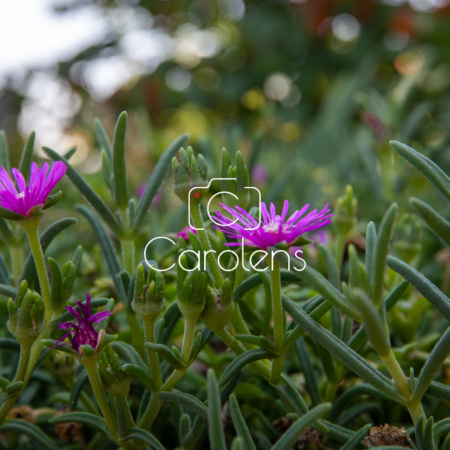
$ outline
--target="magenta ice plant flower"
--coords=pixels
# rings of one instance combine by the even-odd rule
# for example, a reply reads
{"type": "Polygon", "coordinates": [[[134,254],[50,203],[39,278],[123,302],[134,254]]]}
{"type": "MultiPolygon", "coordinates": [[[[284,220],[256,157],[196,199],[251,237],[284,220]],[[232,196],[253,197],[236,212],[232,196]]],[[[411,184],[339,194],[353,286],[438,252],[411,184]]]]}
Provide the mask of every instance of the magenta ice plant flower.
{"type": "Polygon", "coordinates": [[[72,336],[72,348],[80,354],[80,346],[85,345],[89,345],[96,350],[99,334],[92,325],[99,322],[110,315],[112,311],[107,311],[99,312],[93,315],[91,311],[91,299],[88,293],[86,296],[86,304],[81,303],[78,299],[76,305],[78,307],[78,311],[71,306],[64,307],[78,320],[78,325],[71,322],[64,322],[60,323],[59,328],[61,330],[69,330],[62,338],[57,341],[56,347],[65,345],[65,339],[70,336],[72,336]]]}
{"type": "Polygon", "coordinates": [[[50,193],[55,186],[64,175],[66,171],[66,166],[64,162],[57,161],[53,164],[49,172],[48,167],[48,163],[44,163],[42,169],[39,169],[36,163],[32,163],[30,179],[28,186],[23,175],[17,169],[12,168],[12,173],[17,183],[17,189],[5,168],[0,167],[0,206],[4,208],[8,209],[25,217],[29,217],[34,207],[40,205],[44,205],[50,193]]]}
{"type": "Polygon", "coordinates": [[[177,237],[181,237],[186,241],[188,241],[188,236],[187,232],[190,231],[195,234],[197,234],[196,230],[193,228],[189,226],[188,226],[184,228],[179,232],[174,234],[177,237]]]}
{"type": "Polygon", "coordinates": [[[245,246],[246,245],[266,250],[270,247],[284,242],[288,245],[293,244],[302,234],[316,230],[330,223],[333,214],[329,214],[330,211],[328,203],[321,211],[314,210],[304,215],[309,208],[309,204],[305,205],[302,209],[295,212],[286,220],[289,207],[289,202],[285,199],[283,210],[281,215],[277,215],[274,204],[270,204],[270,214],[265,204],[261,202],[261,211],[262,223],[258,224],[258,220],[243,209],[239,207],[231,208],[223,204],[220,205],[233,217],[229,219],[219,212],[213,218],[216,223],[215,228],[223,232],[227,237],[238,240],[241,242],[232,242],[225,245],[236,246],[240,245],[243,238],[245,246]]]}

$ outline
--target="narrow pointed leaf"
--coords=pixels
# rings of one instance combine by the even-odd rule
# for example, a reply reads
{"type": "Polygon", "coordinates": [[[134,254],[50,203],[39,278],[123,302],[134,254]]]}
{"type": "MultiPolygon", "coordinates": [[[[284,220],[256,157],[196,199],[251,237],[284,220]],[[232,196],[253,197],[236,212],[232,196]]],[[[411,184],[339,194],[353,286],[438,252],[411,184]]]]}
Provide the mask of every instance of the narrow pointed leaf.
{"type": "Polygon", "coordinates": [[[7,172],[10,172],[9,155],[8,146],[5,132],[2,130],[0,130],[0,166],[5,168],[7,172]]]}
{"type": "Polygon", "coordinates": [[[387,262],[389,267],[399,274],[419,291],[442,315],[447,321],[450,321],[450,301],[446,295],[441,291],[429,280],[427,278],[412,267],[400,260],[389,255],[387,262]]]}
{"type": "Polygon", "coordinates": [[[256,450],[256,447],[254,443],[244,418],[241,412],[235,395],[232,394],[229,401],[231,417],[237,434],[242,440],[242,445],[245,450],[256,450]]]}
{"type": "Polygon", "coordinates": [[[301,415],[307,412],[308,408],[305,401],[292,381],[287,376],[285,379],[285,383],[282,387],[280,384],[272,386],[277,392],[283,401],[291,411],[301,415]]]}
{"type": "Polygon", "coordinates": [[[52,159],[55,161],[63,161],[66,165],[66,174],[71,181],[86,200],[97,212],[108,225],[115,235],[119,237],[123,237],[123,230],[112,213],[100,197],[84,179],[80,174],[66,159],[50,148],[43,147],[44,152],[52,159]]]}
{"type": "Polygon", "coordinates": [[[118,355],[121,360],[140,367],[145,370],[147,370],[147,366],[142,360],[139,355],[134,348],[130,345],[122,341],[115,341],[110,344],[118,355]]]}
{"type": "Polygon", "coordinates": [[[53,424],[71,422],[75,422],[84,424],[92,427],[104,433],[109,437],[111,437],[105,420],[98,416],[89,413],[83,412],[71,412],[54,417],[48,421],[53,424]]]}
{"type": "Polygon", "coordinates": [[[445,197],[450,200],[450,178],[444,173],[440,167],[431,160],[407,145],[396,141],[391,141],[390,143],[394,150],[418,170],[430,181],[434,184],[436,188],[440,190],[445,197]]]}
{"type": "Polygon", "coordinates": [[[367,227],[366,238],[366,258],[365,262],[367,275],[369,280],[372,286],[373,275],[374,255],[376,246],[377,236],[375,225],[373,222],[370,222],[367,227]]]}
{"type": "Polygon", "coordinates": [[[123,290],[123,286],[116,278],[121,269],[120,263],[112,242],[103,225],[95,214],[87,207],[83,205],[78,205],[74,208],[81,213],[89,222],[94,231],[107,263],[110,274],[114,282],[120,298],[124,303],[125,299],[125,293],[123,290]]]}
{"type": "Polygon", "coordinates": [[[164,402],[171,402],[190,409],[202,418],[207,419],[208,415],[208,408],[199,400],[195,397],[189,394],[184,393],[176,390],[173,390],[169,392],[160,392],[159,395],[160,399],[164,402]]]}
{"type": "Polygon", "coordinates": [[[163,446],[150,432],[145,430],[136,428],[131,428],[128,432],[126,436],[122,441],[127,441],[131,439],[136,439],[141,441],[147,444],[151,449],[158,450],[166,450],[163,446]]]}
{"type": "Polygon", "coordinates": [[[208,419],[209,439],[211,450],[226,450],[226,446],[223,425],[221,414],[222,407],[221,404],[218,384],[214,370],[209,368],[207,374],[208,411],[208,419]]]}
{"type": "Polygon", "coordinates": [[[86,370],[82,370],[78,375],[73,385],[70,393],[69,406],[71,412],[76,410],[79,397],[80,396],[84,386],[89,380],[86,370]]]}
{"type": "Polygon", "coordinates": [[[6,419],[4,424],[0,426],[0,432],[10,432],[18,436],[22,435],[22,434],[27,436],[33,444],[35,443],[41,448],[45,450],[58,450],[58,446],[38,427],[30,423],[23,420],[15,419],[6,419]]]}
{"type": "Polygon", "coordinates": [[[226,369],[221,376],[219,380],[219,386],[222,387],[226,385],[233,377],[239,371],[248,364],[259,360],[272,358],[276,356],[272,353],[262,349],[254,349],[237,356],[229,365],[226,369]]]}
{"type": "Polygon", "coordinates": [[[181,370],[185,369],[185,364],[179,359],[175,355],[169,348],[162,344],[156,344],[148,342],[144,346],[156,352],[166,360],[174,369],[181,370]]]}
{"type": "Polygon", "coordinates": [[[122,371],[132,376],[141,382],[146,389],[152,392],[155,392],[155,387],[151,378],[147,371],[141,367],[134,364],[124,364],[122,367],[122,371]]]}
{"type": "Polygon", "coordinates": [[[373,277],[372,282],[373,291],[372,300],[377,308],[381,303],[384,286],[384,280],[386,268],[386,259],[388,254],[390,242],[392,238],[396,219],[398,212],[398,205],[394,202],[390,207],[383,218],[380,228],[376,244],[374,255],[373,277]]]}
{"type": "Polygon", "coordinates": [[[393,386],[390,380],[372,366],[363,358],[347,346],[319,324],[313,320],[287,296],[283,294],[282,299],[283,307],[296,323],[303,328],[321,345],[325,348],[344,364],[363,379],[384,393],[400,403],[404,404],[406,400],[393,386]]]}
{"type": "Polygon", "coordinates": [[[410,203],[416,211],[434,232],[440,237],[450,246],[450,223],[445,219],[436,211],[429,205],[421,200],[416,198],[411,198],[410,203]]]}
{"type": "Polygon", "coordinates": [[[364,426],[350,439],[347,442],[344,446],[342,446],[340,450],[354,450],[360,446],[361,442],[366,436],[370,429],[372,425],[373,424],[368,424],[364,426]]]}
{"type": "Polygon", "coordinates": [[[331,408],[331,404],[325,403],[317,406],[303,416],[296,420],[277,442],[272,446],[272,450],[291,450],[296,443],[301,434],[318,419],[324,416],[331,408]]]}
{"type": "Polygon", "coordinates": [[[295,343],[295,344],[302,368],[303,373],[305,378],[305,385],[306,389],[310,395],[313,405],[318,405],[321,401],[321,397],[319,389],[317,382],[317,377],[314,372],[314,368],[312,364],[310,359],[310,355],[304,338],[299,338],[295,343]]]}
{"type": "Polygon", "coordinates": [[[119,116],[116,124],[113,141],[112,170],[114,182],[113,189],[113,195],[117,206],[121,209],[125,209],[128,204],[128,185],[126,169],[125,146],[125,142],[127,119],[127,112],[122,112],[119,116]]]}
{"type": "Polygon", "coordinates": [[[420,401],[425,393],[428,387],[434,379],[434,378],[441,368],[442,364],[447,358],[450,352],[450,326],[438,342],[427,359],[425,364],[422,369],[419,377],[415,381],[415,388],[410,400],[414,401],[420,401]]]}
{"type": "Polygon", "coordinates": [[[154,198],[158,192],[166,174],[167,170],[171,163],[172,159],[187,140],[189,136],[188,134],[183,134],[173,142],[170,145],[159,159],[148,181],[144,192],[136,207],[134,222],[132,226],[133,230],[137,232],[142,224],[154,198]]]}
{"type": "Polygon", "coordinates": [[[363,383],[349,389],[342,394],[337,400],[334,404],[330,412],[326,418],[331,422],[335,422],[339,417],[342,412],[350,405],[354,403],[359,396],[364,395],[381,399],[386,400],[390,398],[369,384],[363,383]]]}
{"type": "Polygon", "coordinates": [[[5,296],[14,298],[17,295],[18,289],[8,285],[0,284],[0,294],[5,296]]]}
{"type": "Polygon", "coordinates": [[[94,118],[94,130],[97,141],[99,145],[100,149],[105,151],[111,163],[112,161],[112,147],[111,143],[103,126],[101,122],[98,118],[94,118]]]}
{"type": "MultiPolygon", "coordinates": [[[[330,304],[342,312],[358,321],[362,321],[358,312],[346,302],[345,298],[338,289],[331,284],[325,277],[316,270],[307,265],[302,271],[295,273],[298,277],[309,285],[317,292],[323,296],[330,304]]],[[[299,269],[303,269],[303,264],[301,264],[294,258],[290,257],[290,265],[299,269]]],[[[278,253],[275,257],[280,263],[284,264],[285,256],[278,253]]],[[[276,251],[276,249],[269,248],[267,252],[276,251]]]]}

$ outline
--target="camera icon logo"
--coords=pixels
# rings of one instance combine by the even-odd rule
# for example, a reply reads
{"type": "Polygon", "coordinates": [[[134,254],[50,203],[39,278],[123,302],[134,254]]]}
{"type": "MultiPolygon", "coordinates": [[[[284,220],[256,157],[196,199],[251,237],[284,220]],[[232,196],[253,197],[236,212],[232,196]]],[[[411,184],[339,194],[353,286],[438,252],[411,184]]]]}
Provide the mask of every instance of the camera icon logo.
{"type": "MultiPolygon", "coordinates": [[[[196,231],[200,230],[204,230],[204,228],[196,228],[191,222],[191,216],[190,212],[191,204],[191,199],[192,195],[196,197],[200,196],[198,192],[193,192],[202,189],[208,190],[211,185],[212,181],[235,181],[235,178],[211,178],[207,186],[201,187],[194,187],[189,191],[188,200],[188,216],[189,226],[196,231]]],[[[207,210],[208,216],[212,223],[219,225],[218,221],[215,221],[210,212],[210,205],[212,200],[217,196],[223,194],[231,195],[237,199],[238,197],[234,194],[228,191],[221,191],[214,194],[209,200],[207,204],[207,210]]],[[[258,226],[251,228],[245,228],[246,230],[251,231],[257,229],[260,225],[262,223],[261,218],[261,193],[258,188],[249,186],[244,189],[250,189],[255,190],[258,194],[258,226]]],[[[236,218],[235,221],[225,226],[230,226],[237,222],[236,218]]],[[[225,225],[221,225],[222,227],[225,225]]]]}

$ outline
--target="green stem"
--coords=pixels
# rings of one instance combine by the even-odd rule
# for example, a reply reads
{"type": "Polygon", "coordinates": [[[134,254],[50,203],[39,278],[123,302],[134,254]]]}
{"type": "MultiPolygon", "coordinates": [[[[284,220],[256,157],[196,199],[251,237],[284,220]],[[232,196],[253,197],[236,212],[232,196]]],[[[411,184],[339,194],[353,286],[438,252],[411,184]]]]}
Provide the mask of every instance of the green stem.
{"type": "Polygon", "coordinates": [[[104,394],[104,389],[99,377],[96,366],[98,361],[90,361],[88,362],[83,362],[87,373],[95,396],[103,416],[114,438],[117,438],[118,433],[117,428],[116,421],[112,413],[108,402],[104,394]]]}
{"type": "Polygon", "coordinates": [[[194,225],[197,230],[197,235],[200,241],[202,247],[205,252],[207,252],[206,257],[207,262],[213,276],[216,288],[220,289],[222,286],[224,281],[216,258],[206,231],[205,232],[204,226],[203,219],[201,214],[200,203],[197,208],[194,204],[191,207],[191,214],[194,225]]]}
{"type": "Polygon", "coordinates": [[[118,438],[119,440],[123,439],[126,435],[129,429],[134,427],[134,422],[127,400],[126,396],[114,396],[114,402],[116,413],[118,428],[118,438]]]}
{"type": "Polygon", "coordinates": [[[20,351],[20,356],[18,365],[15,377],[13,382],[23,381],[26,375],[28,366],[29,365],[31,346],[28,342],[21,344],[20,351]]]}
{"type": "Polygon", "coordinates": [[[145,361],[145,351],[142,327],[138,318],[135,312],[126,308],[127,321],[129,326],[133,346],[138,353],[141,358],[145,361]]]}
{"type": "Polygon", "coordinates": [[[279,353],[283,352],[284,337],[283,332],[283,313],[281,297],[281,288],[280,269],[280,265],[277,260],[273,260],[272,270],[270,270],[270,282],[272,302],[273,320],[274,343],[276,348],[279,353]]]}
{"type": "Polygon", "coordinates": [[[184,332],[182,348],[181,357],[182,362],[186,364],[189,362],[195,335],[196,319],[190,318],[185,318],[184,332]]]}
{"type": "MultiPolygon", "coordinates": [[[[238,334],[250,335],[251,334],[243,317],[238,303],[236,303],[232,314],[230,320],[233,327],[238,334]]],[[[243,346],[248,350],[254,349],[258,348],[258,346],[244,342],[243,341],[243,346]]]]}
{"type": "Polygon", "coordinates": [[[40,217],[36,216],[18,222],[24,231],[27,237],[34,260],[39,281],[41,294],[45,307],[45,313],[44,317],[46,322],[50,321],[52,315],[50,295],[50,289],[45,260],[39,236],[38,230],[40,217]]]}
{"type": "MultiPolygon", "coordinates": [[[[155,386],[156,390],[160,390],[162,386],[163,382],[157,353],[152,350],[147,348],[147,353],[149,361],[150,369],[155,386]]],[[[152,315],[151,317],[147,317],[143,320],[144,328],[144,334],[145,342],[155,343],[155,335],[154,328],[156,317],[152,315]]]]}
{"type": "MultiPolygon", "coordinates": [[[[380,356],[384,363],[388,371],[394,380],[403,396],[408,399],[411,395],[411,389],[409,383],[394,354],[391,349],[389,354],[385,357],[380,356]]],[[[425,415],[422,406],[420,402],[414,402],[406,405],[411,416],[413,421],[415,425],[420,416],[425,415]]]]}
{"type": "Polygon", "coordinates": [[[272,365],[271,382],[274,383],[278,382],[281,376],[285,357],[283,353],[284,347],[283,307],[282,309],[281,291],[280,263],[274,259],[267,262],[272,265],[272,270],[270,270],[270,283],[272,303],[273,321],[274,342],[276,350],[281,355],[273,360],[272,365]]]}
{"type": "MultiPolygon", "coordinates": [[[[230,334],[226,328],[216,328],[212,331],[233,351],[239,355],[246,351],[245,347],[241,344],[230,334]]],[[[268,381],[270,381],[271,373],[270,366],[266,365],[263,361],[257,361],[250,364],[259,371],[264,377],[268,381]]]]}
{"type": "MultiPolygon", "coordinates": [[[[143,415],[138,425],[139,428],[146,430],[150,430],[152,425],[158,414],[161,408],[162,404],[159,398],[158,393],[152,393],[151,398],[146,410],[143,415]]],[[[175,371],[175,373],[179,371],[175,371]]]]}
{"type": "Polygon", "coordinates": [[[134,239],[122,239],[121,242],[122,254],[123,264],[123,268],[132,276],[135,270],[136,265],[135,264],[135,243],[134,239]]]}
{"type": "MultiPolygon", "coordinates": [[[[186,318],[185,321],[183,342],[181,356],[183,362],[187,364],[189,363],[190,356],[195,335],[196,319],[186,318]]],[[[159,399],[156,393],[154,393],[146,410],[143,415],[139,424],[139,427],[144,429],[151,430],[150,429],[160,410],[162,403],[159,399]]],[[[161,391],[170,391],[181,379],[185,374],[187,370],[187,366],[184,370],[174,370],[162,387],[156,388],[161,391]]]]}

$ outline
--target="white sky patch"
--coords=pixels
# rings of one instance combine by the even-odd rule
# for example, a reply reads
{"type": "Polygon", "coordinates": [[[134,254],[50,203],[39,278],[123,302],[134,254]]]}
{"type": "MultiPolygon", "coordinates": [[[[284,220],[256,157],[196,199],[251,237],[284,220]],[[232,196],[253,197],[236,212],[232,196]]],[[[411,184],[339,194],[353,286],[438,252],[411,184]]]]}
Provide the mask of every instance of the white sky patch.
{"type": "Polygon", "coordinates": [[[48,0],[15,0],[0,2],[0,77],[27,69],[50,66],[60,61],[68,60],[83,50],[94,44],[101,42],[107,32],[108,24],[100,8],[89,6],[77,9],[67,14],[61,13],[54,13],[51,7],[52,3],[48,0]]]}

